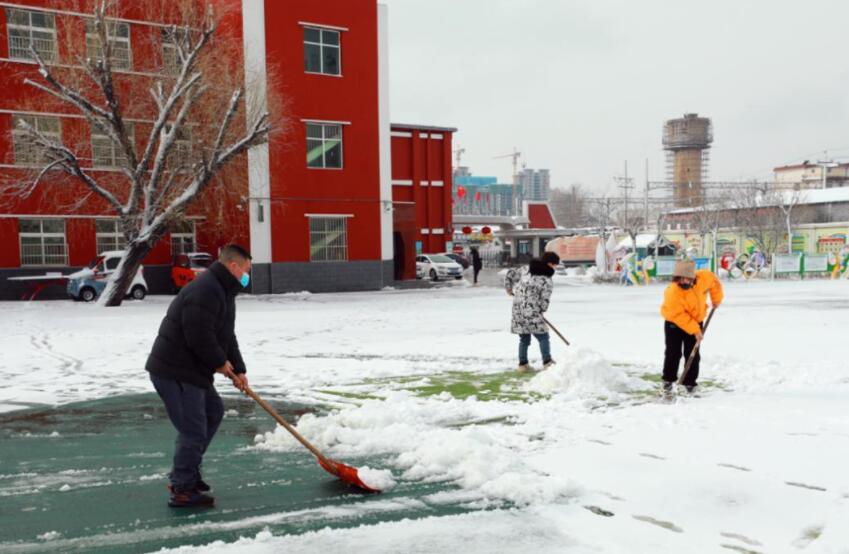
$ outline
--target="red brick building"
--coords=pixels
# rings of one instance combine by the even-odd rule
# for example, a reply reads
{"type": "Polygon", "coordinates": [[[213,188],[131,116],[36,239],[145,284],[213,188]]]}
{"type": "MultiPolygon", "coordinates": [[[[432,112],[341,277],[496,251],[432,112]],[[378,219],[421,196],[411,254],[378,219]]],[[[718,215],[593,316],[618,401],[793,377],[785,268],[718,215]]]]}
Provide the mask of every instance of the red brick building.
{"type": "MultiPolygon", "coordinates": [[[[240,201],[211,209],[197,208],[182,226],[154,248],[144,265],[152,293],[165,290],[171,255],[186,250],[214,251],[232,239],[248,244],[254,257],[253,292],[262,293],[300,290],[323,291],[378,289],[398,278],[415,278],[414,253],[444,251],[451,236],[451,128],[389,125],[387,10],[374,0],[214,0],[215,5],[232,9],[220,32],[233,33],[242,41],[245,74],[267,84],[281,82],[285,110],[270,115],[283,131],[267,145],[252,149],[226,181],[240,191],[240,201]],[[224,227],[207,225],[211,217],[223,214],[230,219],[224,227]]],[[[94,149],[110,150],[91,134],[84,119],[45,99],[32,102],[33,91],[22,82],[24,77],[36,77],[36,67],[16,44],[31,40],[56,56],[56,62],[72,64],[73,55],[62,50],[67,43],[85,45],[85,13],[56,8],[69,4],[58,0],[12,0],[0,20],[0,62],[4,92],[0,108],[0,178],[24,171],[14,157],[14,117],[29,116],[50,130],[58,117],[62,135],[92,146],[93,171],[116,173],[107,160],[98,160],[94,149]]],[[[34,274],[83,266],[101,250],[122,246],[112,217],[104,203],[93,200],[69,212],[67,199],[37,195],[0,208],[0,298],[20,293],[4,279],[9,275],[34,274]]],[[[121,90],[145,90],[162,68],[167,48],[161,33],[167,22],[154,18],[141,2],[121,1],[115,40],[124,62],[116,72],[121,90]]],[[[152,117],[141,103],[129,107],[139,138],[152,117]]]]}

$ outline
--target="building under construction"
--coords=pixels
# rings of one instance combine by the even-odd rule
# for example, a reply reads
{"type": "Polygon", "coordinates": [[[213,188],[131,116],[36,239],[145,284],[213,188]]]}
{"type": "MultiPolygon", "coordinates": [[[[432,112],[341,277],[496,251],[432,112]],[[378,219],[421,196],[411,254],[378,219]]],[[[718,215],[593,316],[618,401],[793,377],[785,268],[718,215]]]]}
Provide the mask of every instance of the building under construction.
{"type": "Polygon", "coordinates": [[[713,138],[712,124],[710,119],[693,114],[685,114],[683,118],[669,120],[665,123],[663,133],[663,146],[667,154],[667,179],[673,185],[673,199],[676,206],[689,207],[701,205],[703,200],[702,191],[702,184],[706,182],[708,177],[709,151],[713,138]]]}

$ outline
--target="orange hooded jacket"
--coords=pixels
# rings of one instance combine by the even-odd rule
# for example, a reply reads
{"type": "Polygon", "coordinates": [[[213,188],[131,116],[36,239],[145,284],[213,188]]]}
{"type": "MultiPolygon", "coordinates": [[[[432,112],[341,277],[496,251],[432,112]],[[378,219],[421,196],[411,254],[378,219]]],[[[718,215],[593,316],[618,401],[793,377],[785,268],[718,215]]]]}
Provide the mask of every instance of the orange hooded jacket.
{"type": "Polygon", "coordinates": [[[704,321],[707,311],[707,297],[709,293],[712,306],[717,307],[722,301],[724,296],[722,286],[715,274],[708,270],[698,270],[695,281],[691,289],[683,290],[677,283],[671,283],[666,290],[660,312],[665,320],[673,323],[689,334],[693,335],[700,330],[700,323],[704,321]]]}

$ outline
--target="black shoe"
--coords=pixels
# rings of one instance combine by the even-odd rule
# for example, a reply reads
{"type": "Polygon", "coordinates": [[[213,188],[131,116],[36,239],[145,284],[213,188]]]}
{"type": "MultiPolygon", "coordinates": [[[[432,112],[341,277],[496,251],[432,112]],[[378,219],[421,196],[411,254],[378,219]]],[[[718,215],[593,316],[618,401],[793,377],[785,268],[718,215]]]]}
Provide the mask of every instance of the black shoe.
{"type": "Polygon", "coordinates": [[[215,503],[214,497],[195,490],[191,491],[185,491],[173,492],[170,497],[168,503],[169,507],[212,507],[215,503]]]}
{"type": "Polygon", "coordinates": [[[673,390],[674,382],[664,381],[663,384],[663,391],[666,392],[670,392],[673,390]]]}
{"type": "MultiPolygon", "coordinates": [[[[201,479],[198,479],[195,484],[193,490],[204,493],[212,491],[211,486],[201,479]]],[[[174,494],[174,486],[169,483],[167,487],[170,493],[174,494]]]]}
{"type": "Polygon", "coordinates": [[[685,385],[685,388],[688,394],[693,394],[697,387],[697,385],[685,385]]]}

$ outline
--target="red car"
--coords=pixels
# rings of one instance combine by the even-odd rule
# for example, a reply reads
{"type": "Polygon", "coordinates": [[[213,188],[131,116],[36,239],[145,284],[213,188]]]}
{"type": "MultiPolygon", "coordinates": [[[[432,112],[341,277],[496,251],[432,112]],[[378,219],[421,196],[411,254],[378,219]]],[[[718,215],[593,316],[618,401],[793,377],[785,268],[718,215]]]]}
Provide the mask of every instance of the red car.
{"type": "Polygon", "coordinates": [[[182,254],[175,256],[171,272],[172,284],[176,292],[179,292],[183,287],[196,278],[198,274],[206,270],[212,264],[214,260],[211,254],[206,253],[194,252],[195,253],[182,254]]]}

